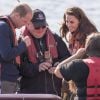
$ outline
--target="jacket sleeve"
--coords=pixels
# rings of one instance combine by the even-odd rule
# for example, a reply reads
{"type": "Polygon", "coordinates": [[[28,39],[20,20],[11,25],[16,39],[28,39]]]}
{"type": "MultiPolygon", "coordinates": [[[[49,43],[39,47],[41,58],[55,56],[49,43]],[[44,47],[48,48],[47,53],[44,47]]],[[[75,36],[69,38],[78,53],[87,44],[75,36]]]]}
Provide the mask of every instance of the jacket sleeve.
{"type": "Polygon", "coordinates": [[[65,79],[65,80],[70,81],[68,80],[73,80],[79,82],[81,80],[82,81],[83,79],[83,81],[87,79],[89,73],[89,69],[87,65],[80,59],[75,59],[77,60],[72,60],[74,61],[67,63],[69,64],[65,64],[65,66],[61,66],[60,69],[60,71],[62,75],[65,79]]]}
{"type": "Polygon", "coordinates": [[[15,59],[15,57],[19,55],[26,50],[26,46],[24,42],[21,42],[18,46],[14,47],[13,44],[13,34],[11,30],[8,25],[4,22],[3,22],[1,23],[0,24],[0,54],[1,58],[5,61],[9,61],[13,59],[15,59]]]}
{"type": "Polygon", "coordinates": [[[21,63],[22,61],[20,68],[19,67],[20,73],[21,75],[27,77],[33,77],[37,75],[38,75],[39,71],[39,64],[38,63],[34,63],[34,64],[29,61],[28,57],[26,52],[24,52],[21,56],[21,63]]]}
{"type": "Polygon", "coordinates": [[[69,51],[68,50],[68,49],[65,43],[62,39],[61,37],[56,34],[54,34],[55,39],[57,43],[58,57],[58,61],[60,62],[65,59],[71,56],[69,51]]]}

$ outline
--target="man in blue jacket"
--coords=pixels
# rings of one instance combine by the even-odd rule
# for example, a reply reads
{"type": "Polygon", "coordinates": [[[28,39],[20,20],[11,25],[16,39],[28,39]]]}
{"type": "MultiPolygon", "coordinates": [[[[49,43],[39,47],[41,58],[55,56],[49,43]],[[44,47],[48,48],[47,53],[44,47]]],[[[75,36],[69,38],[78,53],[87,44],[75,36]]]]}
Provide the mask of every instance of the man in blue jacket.
{"type": "Polygon", "coordinates": [[[32,11],[30,7],[29,6],[29,5],[22,3],[24,4],[20,4],[16,6],[13,10],[10,15],[6,16],[4,16],[0,17],[0,58],[1,76],[0,74],[1,80],[1,93],[15,93],[16,89],[16,83],[19,76],[19,72],[17,67],[20,65],[20,59],[19,55],[25,51],[27,46],[28,47],[31,43],[30,40],[28,36],[24,38],[22,42],[18,44],[16,37],[15,29],[27,24],[28,23],[29,23],[32,18],[32,11]]]}

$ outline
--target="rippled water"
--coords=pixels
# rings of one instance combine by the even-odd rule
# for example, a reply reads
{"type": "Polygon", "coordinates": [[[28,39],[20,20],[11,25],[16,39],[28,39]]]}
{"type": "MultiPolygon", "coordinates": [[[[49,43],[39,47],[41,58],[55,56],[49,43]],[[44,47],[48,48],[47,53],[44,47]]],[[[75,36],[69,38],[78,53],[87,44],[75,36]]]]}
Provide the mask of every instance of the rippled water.
{"type": "MultiPolygon", "coordinates": [[[[100,21],[100,17],[99,19],[100,13],[100,8],[99,3],[100,5],[100,0],[93,0],[95,1],[91,0],[20,0],[21,2],[25,2],[29,4],[33,9],[38,8],[44,11],[46,15],[48,24],[49,24],[50,28],[54,31],[59,34],[59,23],[61,22],[63,15],[64,12],[66,8],[73,6],[78,6],[82,8],[90,19],[94,22],[98,29],[99,31],[100,29],[100,24],[99,26],[100,21]]],[[[18,3],[17,0],[0,0],[0,14],[8,14],[17,3],[18,3]]]]}

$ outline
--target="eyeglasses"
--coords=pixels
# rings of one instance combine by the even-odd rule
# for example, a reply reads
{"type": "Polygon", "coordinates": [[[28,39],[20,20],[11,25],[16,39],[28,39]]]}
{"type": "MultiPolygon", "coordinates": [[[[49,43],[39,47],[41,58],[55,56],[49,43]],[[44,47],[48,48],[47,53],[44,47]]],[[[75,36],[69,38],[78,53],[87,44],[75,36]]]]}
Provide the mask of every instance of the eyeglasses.
{"type": "Polygon", "coordinates": [[[41,27],[43,29],[47,27],[45,26],[38,26],[40,27],[35,27],[36,30],[39,30],[41,27]]]}

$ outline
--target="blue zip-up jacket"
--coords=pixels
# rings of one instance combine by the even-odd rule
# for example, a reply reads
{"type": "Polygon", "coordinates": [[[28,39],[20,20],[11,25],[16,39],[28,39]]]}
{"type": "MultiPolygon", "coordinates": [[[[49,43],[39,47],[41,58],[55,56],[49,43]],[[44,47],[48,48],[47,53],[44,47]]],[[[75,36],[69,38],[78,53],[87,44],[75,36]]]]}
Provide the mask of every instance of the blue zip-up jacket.
{"type": "Polygon", "coordinates": [[[1,74],[0,78],[1,76],[1,81],[8,81],[15,82],[19,76],[19,72],[17,68],[17,66],[14,61],[15,61],[16,56],[20,55],[22,53],[26,50],[26,46],[24,42],[22,41],[19,45],[15,47],[13,44],[14,44],[13,41],[13,34],[14,34],[9,24],[6,22],[2,20],[0,20],[0,60],[1,70],[1,74]]]}

